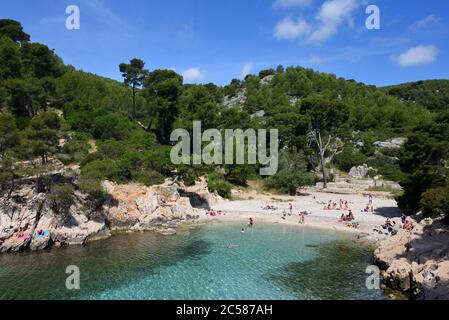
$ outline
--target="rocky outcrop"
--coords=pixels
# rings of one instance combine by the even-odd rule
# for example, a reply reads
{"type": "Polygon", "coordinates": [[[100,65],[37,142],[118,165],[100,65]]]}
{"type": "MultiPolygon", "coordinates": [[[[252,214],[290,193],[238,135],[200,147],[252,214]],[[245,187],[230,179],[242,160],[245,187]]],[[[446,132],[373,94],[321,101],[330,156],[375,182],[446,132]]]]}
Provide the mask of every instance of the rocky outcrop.
{"type": "Polygon", "coordinates": [[[401,229],[396,235],[381,242],[375,253],[375,263],[381,268],[385,285],[393,289],[402,291],[421,299],[449,299],[449,230],[439,221],[430,222],[427,218],[420,223],[416,225],[415,230],[411,233],[401,229]]]}
{"type": "Polygon", "coordinates": [[[367,164],[363,164],[363,165],[351,168],[350,173],[349,171],[349,176],[353,178],[361,179],[366,177],[370,171],[371,170],[373,170],[373,168],[368,167],[368,165],[367,164]]]}
{"type": "MultiPolygon", "coordinates": [[[[0,252],[18,252],[28,248],[35,251],[45,249],[52,245],[81,245],[91,241],[99,240],[111,236],[112,230],[125,230],[140,231],[153,230],[166,235],[176,234],[176,227],[181,224],[195,222],[204,212],[203,208],[194,208],[188,196],[180,196],[179,185],[167,183],[159,186],[147,187],[137,184],[119,185],[106,181],[103,185],[109,196],[103,203],[99,204],[74,188],[74,202],[64,213],[56,213],[53,208],[45,193],[38,193],[31,180],[10,194],[6,193],[0,194],[0,252]]],[[[203,182],[195,188],[202,193],[196,197],[212,200],[214,196],[209,193],[203,182]]],[[[193,190],[188,195],[195,195],[193,190]]]]}
{"type": "Polygon", "coordinates": [[[404,138],[396,138],[386,141],[378,141],[374,142],[374,145],[379,148],[382,149],[397,149],[399,148],[405,143],[406,139],[404,138]]]}
{"type": "Polygon", "coordinates": [[[222,105],[226,108],[232,108],[237,107],[241,108],[243,107],[245,103],[247,98],[246,93],[246,88],[239,90],[235,96],[225,96],[222,105]]]}
{"type": "Polygon", "coordinates": [[[264,77],[260,80],[260,84],[263,86],[266,86],[270,84],[274,78],[274,75],[268,75],[264,77]]]}
{"type": "Polygon", "coordinates": [[[193,208],[190,203],[189,198],[181,196],[178,190],[179,188],[176,184],[172,185],[167,184],[160,186],[147,187],[136,184],[120,185],[110,182],[105,182],[104,186],[106,190],[111,196],[111,200],[108,205],[107,216],[109,227],[113,230],[125,230],[129,229],[142,231],[147,230],[152,230],[157,227],[165,226],[172,227],[184,222],[192,221],[198,218],[202,210],[193,208]],[[161,204],[163,200],[165,203],[161,204]]]}

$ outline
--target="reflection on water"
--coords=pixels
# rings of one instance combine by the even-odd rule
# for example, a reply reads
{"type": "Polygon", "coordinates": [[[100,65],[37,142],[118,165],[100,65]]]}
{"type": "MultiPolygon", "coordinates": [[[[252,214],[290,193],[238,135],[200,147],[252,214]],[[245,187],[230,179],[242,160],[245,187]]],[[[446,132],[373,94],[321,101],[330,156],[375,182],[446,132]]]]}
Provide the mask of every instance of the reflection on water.
{"type": "Polygon", "coordinates": [[[236,223],[217,223],[190,230],[181,231],[175,236],[164,236],[152,233],[118,234],[106,240],[92,243],[82,247],[55,248],[42,252],[27,252],[16,255],[0,255],[0,299],[7,299],[300,299],[381,299],[385,296],[379,291],[372,292],[364,288],[366,266],[371,263],[371,250],[361,246],[345,236],[331,232],[278,225],[259,225],[243,234],[239,233],[243,225],[236,223]],[[81,290],[70,291],[65,288],[66,268],[69,264],[79,266],[81,273],[81,290]],[[227,250],[226,244],[230,241],[237,246],[227,250]]]}

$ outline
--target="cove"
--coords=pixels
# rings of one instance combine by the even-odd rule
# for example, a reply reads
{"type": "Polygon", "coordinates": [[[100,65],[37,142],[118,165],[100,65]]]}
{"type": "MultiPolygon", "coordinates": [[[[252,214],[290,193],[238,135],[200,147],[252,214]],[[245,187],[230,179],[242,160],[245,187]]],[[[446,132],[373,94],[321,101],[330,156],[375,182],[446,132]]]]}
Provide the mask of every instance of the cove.
{"type": "Polygon", "coordinates": [[[311,229],[285,225],[258,224],[252,229],[241,235],[242,223],[222,223],[209,224],[191,229],[180,229],[176,236],[164,236],[152,233],[117,234],[110,238],[81,247],[54,248],[41,252],[26,252],[15,255],[0,255],[0,299],[153,299],[172,300],[219,299],[310,300],[333,299],[385,299],[384,292],[377,290],[369,290],[365,287],[366,267],[372,263],[372,249],[355,242],[351,236],[328,231],[311,229]],[[77,265],[80,269],[80,290],[67,290],[65,286],[67,265],[77,265]],[[230,249],[225,246],[230,240],[236,247],[230,249]]]}

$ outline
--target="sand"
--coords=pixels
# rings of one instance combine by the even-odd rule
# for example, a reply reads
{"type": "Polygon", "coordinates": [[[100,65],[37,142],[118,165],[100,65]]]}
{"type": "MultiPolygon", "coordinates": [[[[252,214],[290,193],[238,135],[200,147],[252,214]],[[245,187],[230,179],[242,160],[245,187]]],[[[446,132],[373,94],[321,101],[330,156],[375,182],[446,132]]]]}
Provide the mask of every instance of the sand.
{"type": "Polygon", "coordinates": [[[373,229],[385,223],[387,217],[400,224],[400,211],[397,206],[396,201],[392,199],[379,198],[373,195],[374,213],[361,212],[369,202],[368,196],[362,194],[342,195],[311,191],[303,196],[277,196],[256,195],[252,194],[253,199],[232,201],[228,200],[221,200],[216,204],[212,206],[212,210],[221,210],[223,214],[216,217],[208,217],[207,220],[232,221],[241,221],[246,224],[251,216],[255,224],[260,223],[277,223],[347,232],[358,234],[362,233],[366,234],[375,235],[373,229]],[[345,222],[338,222],[343,212],[346,215],[349,211],[333,210],[324,210],[323,207],[331,200],[339,205],[340,198],[349,202],[349,209],[351,209],[355,217],[355,221],[359,223],[359,227],[356,229],[348,227],[345,222]],[[305,224],[299,224],[299,212],[306,211],[311,213],[305,217],[305,224]],[[293,213],[291,216],[287,215],[286,220],[282,219],[283,211],[289,213],[289,202],[293,207],[293,213]],[[277,210],[263,210],[261,207],[268,204],[279,208],[277,210]]]}

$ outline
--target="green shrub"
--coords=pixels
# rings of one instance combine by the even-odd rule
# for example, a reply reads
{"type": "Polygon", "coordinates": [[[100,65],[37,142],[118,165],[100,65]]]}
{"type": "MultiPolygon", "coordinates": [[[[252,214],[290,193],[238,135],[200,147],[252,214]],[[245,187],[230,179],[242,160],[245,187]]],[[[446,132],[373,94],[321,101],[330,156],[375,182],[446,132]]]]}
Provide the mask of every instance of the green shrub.
{"type": "Polygon", "coordinates": [[[93,198],[100,201],[105,199],[107,195],[107,194],[103,187],[102,186],[102,182],[100,179],[81,176],[78,181],[78,184],[81,192],[85,193],[89,195],[93,198]]]}
{"type": "Polygon", "coordinates": [[[279,156],[279,165],[278,172],[274,175],[269,177],[264,180],[264,186],[282,193],[286,193],[294,195],[299,187],[311,185],[315,183],[315,175],[307,170],[307,163],[303,154],[294,151],[282,150],[279,156]]]}
{"type": "Polygon", "coordinates": [[[102,180],[112,180],[117,182],[121,182],[120,170],[115,161],[111,160],[96,160],[89,163],[82,168],[81,176],[88,178],[102,180]]]}
{"type": "Polygon", "coordinates": [[[80,166],[81,168],[85,167],[88,164],[96,160],[104,160],[104,158],[100,153],[96,152],[92,153],[91,153],[85,156],[84,159],[81,160],[80,166]]]}
{"type": "Polygon", "coordinates": [[[73,191],[73,186],[70,184],[54,184],[50,187],[50,191],[47,195],[47,199],[50,201],[53,211],[58,214],[62,214],[66,213],[74,202],[73,191]]]}
{"type": "Polygon", "coordinates": [[[377,170],[377,174],[382,175],[386,179],[398,182],[403,180],[405,178],[403,173],[400,168],[398,161],[390,157],[385,156],[380,154],[379,154],[367,160],[367,164],[377,170]]]}
{"type": "Polygon", "coordinates": [[[133,179],[147,186],[158,185],[163,183],[164,181],[164,176],[163,176],[159,173],[153,170],[144,170],[146,171],[141,171],[133,173],[133,179]]]}
{"type": "Polygon", "coordinates": [[[212,173],[207,176],[208,188],[210,192],[215,192],[215,191],[221,196],[224,198],[231,198],[231,193],[232,185],[217,174],[216,173],[212,173]]]}
{"type": "Polygon", "coordinates": [[[427,190],[422,196],[421,203],[422,210],[424,215],[429,216],[449,215],[449,186],[444,187],[436,188],[427,190]]]}
{"type": "Polygon", "coordinates": [[[88,143],[88,139],[81,135],[75,135],[69,138],[64,145],[62,149],[63,154],[69,155],[70,159],[64,156],[61,156],[61,160],[58,156],[59,160],[65,164],[68,164],[74,162],[79,162],[86,157],[89,151],[90,147],[88,143]]]}
{"type": "Polygon", "coordinates": [[[355,150],[352,146],[348,146],[343,149],[341,153],[337,154],[334,158],[333,161],[336,167],[340,170],[345,172],[349,172],[350,171],[352,167],[363,165],[367,161],[366,156],[357,150],[355,150]]]}
{"type": "Polygon", "coordinates": [[[126,142],[122,141],[110,140],[105,140],[107,141],[99,142],[98,145],[98,153],[102,155],[105,159],[114,159],[114,160],[118,159],[123,156],[123,155],[126,151],[128,146],[127,146],[126,142]]]}

